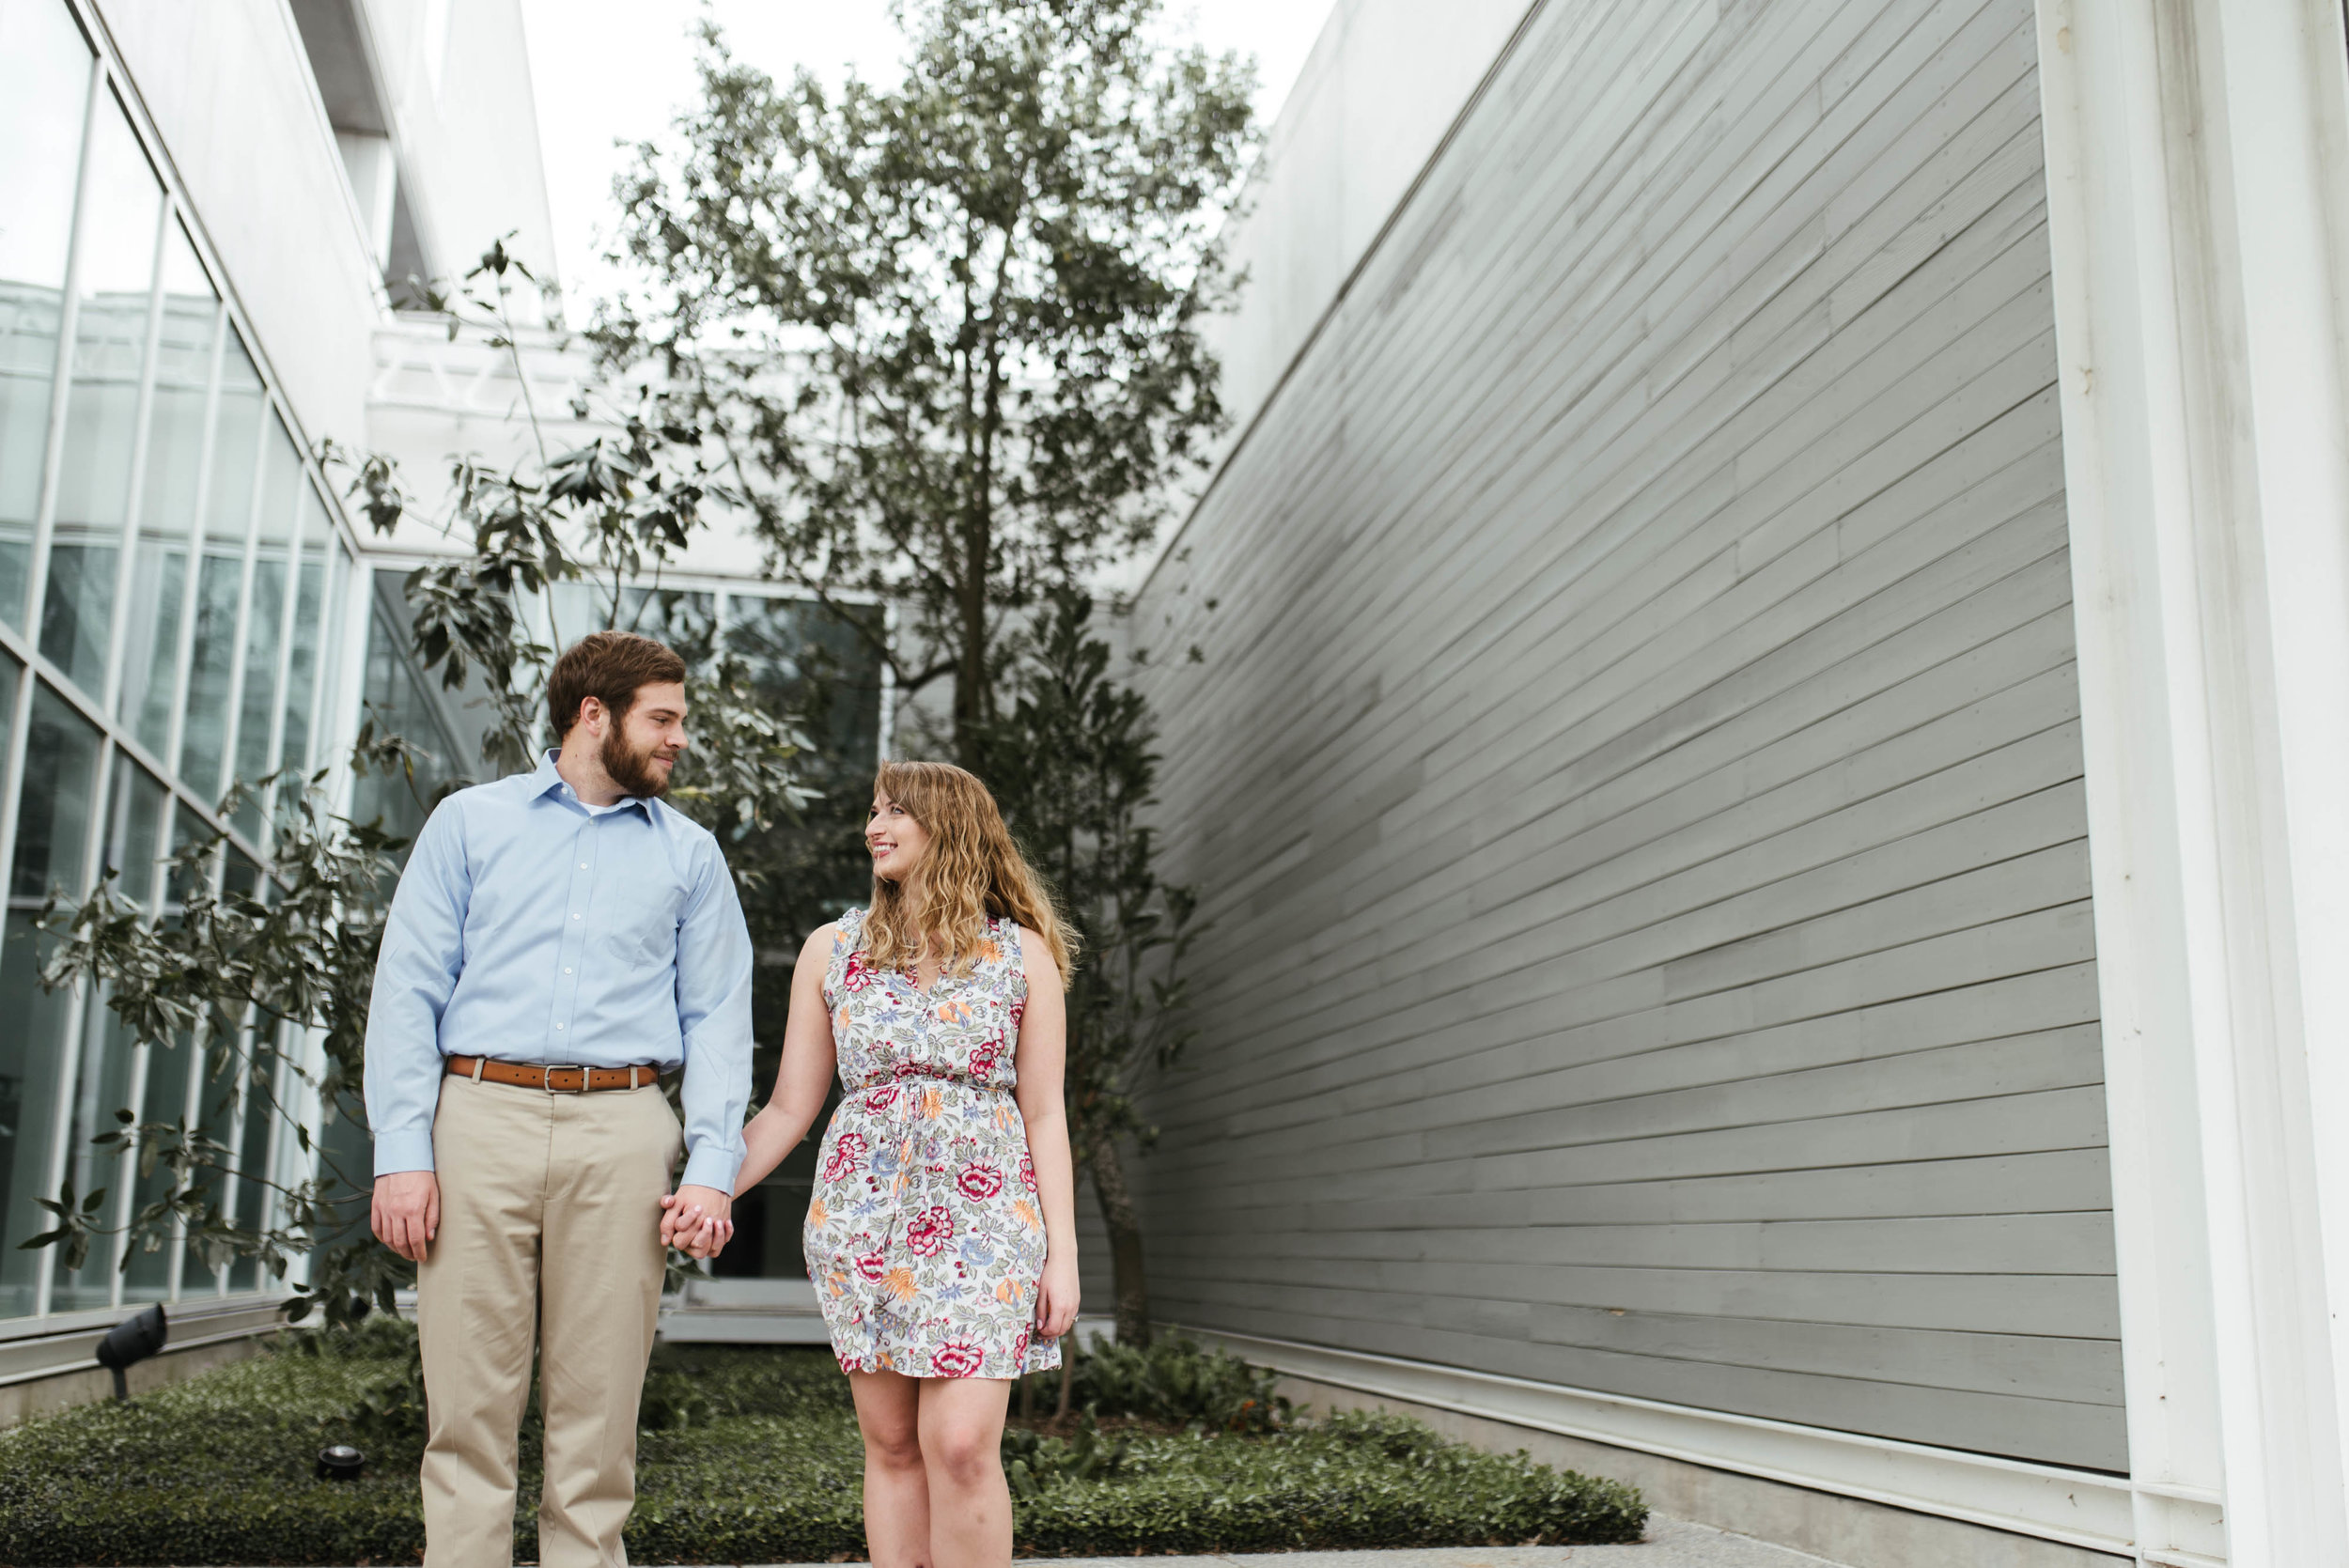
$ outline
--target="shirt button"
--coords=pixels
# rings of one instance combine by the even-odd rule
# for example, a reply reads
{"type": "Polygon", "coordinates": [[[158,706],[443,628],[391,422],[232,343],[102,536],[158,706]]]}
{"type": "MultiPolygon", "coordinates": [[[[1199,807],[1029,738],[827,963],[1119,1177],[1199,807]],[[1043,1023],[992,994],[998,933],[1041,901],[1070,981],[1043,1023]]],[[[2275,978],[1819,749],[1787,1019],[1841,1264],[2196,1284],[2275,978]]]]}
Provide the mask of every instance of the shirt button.
{"type": "Polygon", "coordinates": [[[580,913],[574,912],[570,917],[575,921],[580,920],[582,917],[580,913]]]}
{"type": "Polygon", "coordinates": [[[573,972],[572,967],[565,966],[563,972],[568,975],[573,972]]]}
{"type": "Polygon", "coordinates": [[[565,1023],[557,1022],[554,1026],[555,1030],[559,1032],[565,1030],[565,1023]]]}
{"type": "Polygon", "coordinates": [[[581,869],[588,869],[588,865],[587,862],[580,862],[579,867],[581,869]]]}

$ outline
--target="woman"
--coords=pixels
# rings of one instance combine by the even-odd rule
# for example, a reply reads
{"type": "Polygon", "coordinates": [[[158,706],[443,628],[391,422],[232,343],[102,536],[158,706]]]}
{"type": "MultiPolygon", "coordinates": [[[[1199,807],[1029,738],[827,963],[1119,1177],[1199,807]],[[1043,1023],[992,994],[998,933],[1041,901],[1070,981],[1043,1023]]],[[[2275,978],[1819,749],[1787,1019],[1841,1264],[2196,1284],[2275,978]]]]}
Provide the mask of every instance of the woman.
{"type": "Polygon", "coordinates": [[[803,1234],[806,1258],[838,1359],[849,1375],[866,1450],[865,1522],[874,1568],[994,1568],[1011,1560],[1011,1505],[998,1453],[1012,1378],[1060,1364],[1055,1340],[1074,1323],[1079,1296],[1071,1160],[1062,1094],[1069,942],[1043,884],[1017,849],[987,788],[969,772],[941,763],[893,762],[880,767],[865,836],[874,872],[870,905],[816,931],[798,958],[778,1086],[748,1128],[737,1195],[758,1184],[807,1132],[837,1067],[844,1097],[820,1147],[819,1172],[803,1234]]]}

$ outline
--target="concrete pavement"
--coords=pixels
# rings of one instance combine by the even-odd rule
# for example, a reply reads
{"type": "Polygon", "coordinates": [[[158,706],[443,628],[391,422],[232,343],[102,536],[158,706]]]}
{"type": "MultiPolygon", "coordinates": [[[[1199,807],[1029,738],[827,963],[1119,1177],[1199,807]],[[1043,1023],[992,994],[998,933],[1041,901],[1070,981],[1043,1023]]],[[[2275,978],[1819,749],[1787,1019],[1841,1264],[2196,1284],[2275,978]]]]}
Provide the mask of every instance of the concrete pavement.
{"type": "MultiPolygon", "coordinates": [[[[1826,1560],[1690,1522],[1651,1514],[1646,1541],[1634,1545],[1609,1545],[1427,1548],[1162,1557],[1144,1559],[1153,1568],[1838,1568],[1826,1560]]],[[[1134,1568],[1136,1558],[1022,1559],[1061,1568],[1134,1568]]]]}

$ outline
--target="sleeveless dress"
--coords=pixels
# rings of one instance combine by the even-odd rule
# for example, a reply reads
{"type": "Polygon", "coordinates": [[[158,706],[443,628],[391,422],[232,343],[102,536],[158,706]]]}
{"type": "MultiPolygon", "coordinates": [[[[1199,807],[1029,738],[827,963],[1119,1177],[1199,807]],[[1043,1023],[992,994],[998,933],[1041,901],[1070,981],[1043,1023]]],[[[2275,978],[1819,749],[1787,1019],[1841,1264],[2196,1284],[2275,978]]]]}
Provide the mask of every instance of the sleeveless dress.
{"type": "Polygon", "coordinates": [[[876,971],[863,955],[863,909],[843,916],[823,984],[844,1096],[820,1144],[817,1181],[803,1232],[804,1254],[835,1353],[844,1371],[892,1371],[913,1376],[1006,1378],[1060,1365],[1058,1345],[1031,1343],[1046,1238],[1022,1115],[1014,1097],[1016,1039],[1027,995],[1017,923],[996,919],[969,975],[941,974],[927,994],[910,971],[876,971]]]}

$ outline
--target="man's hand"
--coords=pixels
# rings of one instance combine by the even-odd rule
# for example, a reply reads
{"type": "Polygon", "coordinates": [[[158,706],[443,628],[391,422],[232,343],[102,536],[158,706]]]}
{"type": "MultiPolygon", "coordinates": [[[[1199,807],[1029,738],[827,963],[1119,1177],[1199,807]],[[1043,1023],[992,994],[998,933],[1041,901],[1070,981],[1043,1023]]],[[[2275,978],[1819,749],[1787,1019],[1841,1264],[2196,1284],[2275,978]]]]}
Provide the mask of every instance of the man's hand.
{"type": "Polygon", "coordinates": [[[375,1237],[404,1258],[418,1263],[425,1261],[429,1244],[436,1237],[440,1215],[440,1198],[435,1172],[428,1171],[411,1171],[379,1176],[372,1187],[371,1223],[375,1237]]]}
{"type": "Polygon", "coordinates": [[[680,1186],[675,1193],[662,1196],[661,1236],[664,1246],[677,1248],[699,1261],[716,1256],[732,1234],[731,1196],[716,1189],[691,1184],[680,1186]]]}

